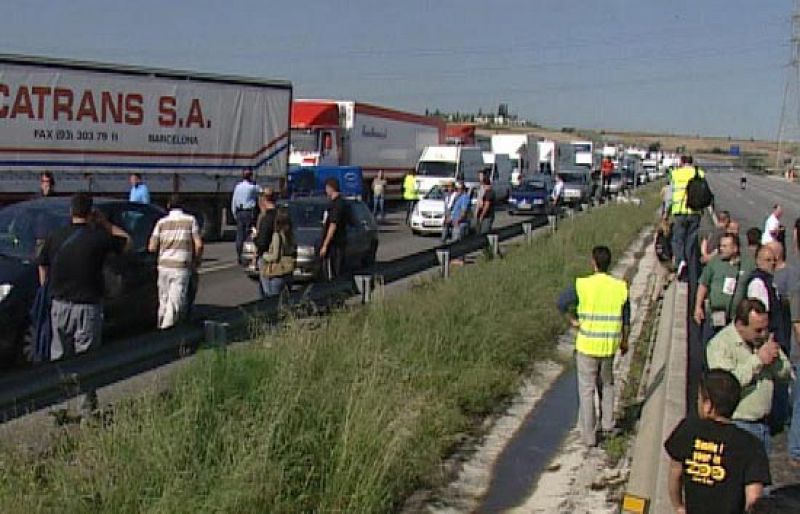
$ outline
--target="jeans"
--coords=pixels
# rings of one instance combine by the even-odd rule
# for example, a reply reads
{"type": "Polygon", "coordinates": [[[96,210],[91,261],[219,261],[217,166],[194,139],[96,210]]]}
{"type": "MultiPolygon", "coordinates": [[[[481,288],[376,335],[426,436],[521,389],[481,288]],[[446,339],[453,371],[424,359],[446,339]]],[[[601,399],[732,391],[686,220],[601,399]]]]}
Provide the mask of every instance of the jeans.
{"type": "Polygon", "coordinates": [[[416,204],[416,200],[406,200],[406,216],[405,220],[407,224],[410,224],[411,219],[414,208],[416,204]]]}
{"type": "Polygon", "coordinates": [[[699,276],[698,269],[698,262],[699,258],[698,249],[698,242],[697,238],[700,221],[700,216],[696,214],[688,215],[675,215],[674,218],[672,238],[672,249],[676,267],[682,262],[686,263],[689,279],[695,282],[699,276]]]}
{"type": "Polygon", "coordinates": [[[237,257],[240,262],[244,243],[248,236],[248,232],[253,225],[253,210],[238,210],[236,213],[236,222],[237,228],[236,233],[235,246],[237,257]]]}
{"type": "Polygon", "coordinates": [[[606,431],[614,429],[614,386],[613,365],[614,357],[592,357],[578,352],[576,355],[577,375],[579,399],[579,425],[583,442],[588,446],[595,446],[596,440],[597,422],[595,408],[595,391],[599,389],[600,400],[601,428],[606,431]]]}
{"type": "Polygon", "coordinates": [[[380,212],[380,219],[385,219],[384,195],[373,195],[373,216],[378,218],[380,212]]]}
{"type": "Polygon", "coordinates": [[[753,421],[733,420],[733,423],[740,428],[752,434],[763,444],[767,456],[769,459],[771,448],[771,439],[770,430],[767,424],[759,421],[753,421]]]}
{"type": "Polygon", "coordinates": [[[789,456],[793,459],[800,460],[800,364],[795,364],[794,368],[797,378],[794,382],[792,390],[792,415],[788,439],[788,450],[789,456]]]}
{"type": "Polygon", "coordinates": [[[445,221],[443,225],[441,237],[441,244],[445,244],[449,241],[453,234],[453,226],[449,221],[445,221]]]}
{"type": "Polygon", "coordinates": [[[262,277],[261,281],[264,297],[269,298],[279,296],[289,282],[289,276],[278,276],[276,277],[262,277]]]}

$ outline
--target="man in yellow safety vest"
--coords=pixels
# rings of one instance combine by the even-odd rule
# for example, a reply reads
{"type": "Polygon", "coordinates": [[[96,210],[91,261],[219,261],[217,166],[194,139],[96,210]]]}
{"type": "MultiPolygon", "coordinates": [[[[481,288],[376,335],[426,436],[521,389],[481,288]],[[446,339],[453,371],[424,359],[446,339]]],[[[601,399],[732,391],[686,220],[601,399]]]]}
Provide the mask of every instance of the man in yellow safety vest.
{"type": "Polygon", "coordinates": [[[567,315],[571,324],[576,330],[576,361],[579,398],[579,425],[584,443],[589,447],[597,445],[597,430],[594,397],[598,386],[600,395],[601,429],[605,436],[615,431],[614,410],[614,388],[613,365],[614,357],[618,350],[623,356],[628,350],[628,337],[630,321],[630,310],[627,283],[608,274],[611,262],[611,252],[607,246],[597,246],[592,251],[593,274],[587,277],[578,278],[574,286],[568,288],[559,296],[558,305],[561,312],[567,315]]]}
{"type": "Polygon", "coordinates": [[[670,213],[673,219],[672,240],[673,257],[676,268],[676,275],[680,280],[684,275],[687,270],[694,281],[698,278],[698,231],[700,223],[701,212],[690,209],[687,205],[687,185],[696,174],[704,178],[704,172],[693,165],[693,158],[684,154],[681,158],[681,166],[672,170],[669,179],[671,185],[672,195],[670,213]]]}
{"type": "Polygon", "coordinates": [[[410,223],[411,218],[415,204],[418,199],[418,192],[416,176],[412,170],[405,175],[403,186],[403,198],[406,203],[406,223],[410,223]]]}

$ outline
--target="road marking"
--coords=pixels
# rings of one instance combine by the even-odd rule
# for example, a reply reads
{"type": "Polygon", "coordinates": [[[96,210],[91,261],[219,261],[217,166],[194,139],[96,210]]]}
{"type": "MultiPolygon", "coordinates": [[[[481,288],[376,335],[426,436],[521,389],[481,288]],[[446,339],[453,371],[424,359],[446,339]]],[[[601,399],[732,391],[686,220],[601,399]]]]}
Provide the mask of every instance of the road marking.
{"type": "Polygon", "coordinates": [[[239,265],[235,262],[230,262],[228,263],[218,264],[213,266],[203,267],[198,271],[198,274],[202,274],[220,271],[236,267],[239,265]]]}

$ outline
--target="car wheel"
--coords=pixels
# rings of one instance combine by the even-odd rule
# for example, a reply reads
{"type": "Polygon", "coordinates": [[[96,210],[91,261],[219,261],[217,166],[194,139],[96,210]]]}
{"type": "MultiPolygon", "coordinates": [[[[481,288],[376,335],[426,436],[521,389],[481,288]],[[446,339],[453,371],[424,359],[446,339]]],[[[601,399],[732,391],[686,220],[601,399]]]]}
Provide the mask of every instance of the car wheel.
{"type": "Polygon", "coordinates": [[[33,324],[29,324],[27,328],[21,336],[20,347],[20,353],[19,358],[22,364],[30,364],[34,362],[36,350],[35,344],[33,324]]]}
{"type": "Polygon", "coordinates": [[[378,246],[377,242],[371,244],[369,252],[363,257],[362,262],[362,267],[368,267],[374,265],[377,259],[377,254],[378,246]]]}

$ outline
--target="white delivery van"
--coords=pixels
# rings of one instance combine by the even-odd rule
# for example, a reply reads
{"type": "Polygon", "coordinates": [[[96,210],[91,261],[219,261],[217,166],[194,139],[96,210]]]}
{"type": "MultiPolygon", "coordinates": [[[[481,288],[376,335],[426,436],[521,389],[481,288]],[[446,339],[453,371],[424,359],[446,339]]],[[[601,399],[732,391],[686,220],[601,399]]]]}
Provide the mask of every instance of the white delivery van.
{"type": "Polygon", "coordinates": [[[416,168],[417,189],[420,196],[423,196],[435,186],[462,181],[468,190],[478,187],[478,174],[484,167],[483,153],[479,147],[473,146],[428,146],[422,152],[416,168]]]}

